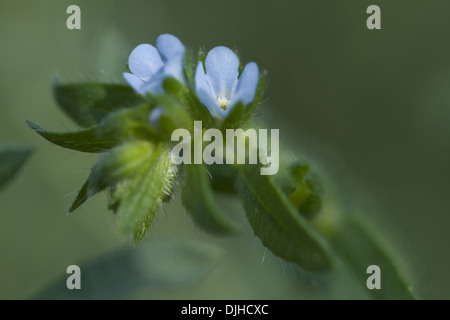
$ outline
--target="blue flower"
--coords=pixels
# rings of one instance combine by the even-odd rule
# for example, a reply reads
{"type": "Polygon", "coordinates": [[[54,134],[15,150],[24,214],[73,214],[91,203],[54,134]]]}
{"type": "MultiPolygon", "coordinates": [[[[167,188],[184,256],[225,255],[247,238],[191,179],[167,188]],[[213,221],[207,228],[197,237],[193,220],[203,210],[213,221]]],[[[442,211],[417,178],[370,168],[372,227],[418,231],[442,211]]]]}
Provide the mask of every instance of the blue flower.
{"type": "Polygon", "coordinates": [[[162,115],[163,116],[165,114],[165,110],[161,105],[160,107],[159,105],[152,109],[152,110],[149,115],[149,122],[151,126],[157,129],[159,128],[159,121],[162,115]]]}
{"type": "Polygon", "coordinates": [[[162,83],[165,78],[172,77],[184,83],[185,81],[183,72],[184,66],[184,58],[185,48],[181,41],[175,36],[168,34],[162,34],[157,38],[156,43],[157,48],[149,44],[142,44],[136,47],[129,56],[128,62],[129,68],[132,73],[125,72],[123,75],[125,79],[135,91],[143,95],[149,93],[158,94],[163,92],[162,83]]]}
{"type": "Polygon", "coordinates": [[[241,75],[239,77],[239,59],[231,49],[220,46],[212,49],[208,54],[205,60],[205,69],[201,61],[197,66],[195,76],[195,80],[196,92],[199,99],[208,109],[212,115],[221,118],[225,118],[233,107],[240,101],[246,106],[253,101],[255,97],[259,79],[259,72],[257,64],[253,62],[248,63],[245,67],[241,75]]]}

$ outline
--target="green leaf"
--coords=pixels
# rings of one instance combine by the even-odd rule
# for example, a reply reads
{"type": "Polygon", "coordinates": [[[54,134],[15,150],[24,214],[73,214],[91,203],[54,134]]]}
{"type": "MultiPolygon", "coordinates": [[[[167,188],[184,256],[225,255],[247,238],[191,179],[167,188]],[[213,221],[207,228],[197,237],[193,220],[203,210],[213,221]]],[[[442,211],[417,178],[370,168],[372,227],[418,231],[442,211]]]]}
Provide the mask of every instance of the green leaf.
{"type": "Polygon", "coordinates": [[[353,274],[357,283],[364,287],[371,296],[376,299],[417,299],[411,287],[404,278],[404,273],[398,267],[398,261],[395,261],[379,238],[367,224],[357,219],[353,216],[347,216],[347,219],[343,222],[338,231],[329,240],[336,250],[345,264],[353,274]],[[370,290],[366,288],[366,283],[367,279],[370,275],[366,273],[367,269],[370,265],[376,265],[380,267],[381,273],[381,289],[370,290]]]}
{"type": "Polygon", "coordinates": [[[99,139],[110,139],[122,142],[137,139],[153,140],[158,139],[158,134],[149,124],[148,118],[151,107],[152,106],[146,103],[133,108],[124,109],[112,112],[103,118],[98,125],[97,135],[99,139]]]}
{"type": "Polygon", "coordinates": [[[71,213],[75,211],[78,208],[85,202],[88,200],[88,196],[87,191],[89,184],[89,178],[88,178],[79,191],[76,198],[69,209],[69,213],[71,213]]]}
{"type": "Polygon", "coordinates": [[[26,121],[29,127],[47,140],[62,147],[84,152],[97,153],[106,151],[112,148],[118,142],[113,140],[98,139],[96,132],[96,128],[94,127],[77,131],[60,133],[46,130],[35,124],[29,121],[26,121]]]}
{"type": "Polygon", "coordinates": [[[132,183],[132,181],[128,180],[124,180],[115,185],[110,188],[110,196],[108,202],[108,209],[113,210],[115,214],[116,213],[119,207],[121,199],[126,193],[130,187],[132,183]]]}
{"type": "Polygon", "coordinates": [[[54,95],[57,102],[61,109],[73,120],[82,127],[90,127],[95,125],[109,113],[119,109],[132,107],[142,102],[143,98],[137,94],[130,86],[113,84],[89,83],[82,83],[78,84],[70,84],[62,85],[57,83],[54,87],[54,95]]]}
{"type": "Polygon", "coordinates": [[[136,248],[123,248],[113,251],[84,264],[79,264],[81,272],[81,290],[68,290],[66,284],[68,276],[63,271],[56,281],[52,281],[47,287],[30,298],[36,299],[77,299],[90,300],[99,299],[103,300],[135,298],[139,294],[153,294],[169,289],[176,290],[194,287],[206,279],[216,266],[221,257],[222,253],[219,249],[204,242],[201,243],[169,239],[164,241],[154,242],[142,245],[136,248]]]}
{"type": "Polygon", "coordinates": [[[69,213],[75,210],[88,199],[97,193],[104,190],[109,187],[113,187],[123,180],[133,177],[139,170],[151,157],[155,149],[154,145],[146,141],[135,141],[116,147],[100,159],[92,169],[89,177],[78,193],[77,197],[71,206],[69,213]]]}
{"type": "Polygon", "coordinates": [[[195,222],[206,231],[216,235],[221,234],[230,234],[235,232],[236,228],[235,224],[225,215],[215,202],[213,193],[211,186],[210,177],[205,166],[198,164],[185,164],[183,167],[184,180],[182,190],[182,201],[185,208],[190,214],[195,222]]]}
{"type": "Polygon", "coordinates": [[[6,184],[10,182],[24,164],[31,154],[32,152],[31,148],[26,147],[12,146],[0,146],[0,188],[3,188],[6,184]]]}
{"type": "Polygon", "coordinates": [[[151,157],[156,148],[152,143],[145,141],[133,141],[117,147],[104,157],[93,167],[87,191],[88,196],[97,192],[97,190],[102,190],[109,186],[113,186],[122,180],[132,177],[151,157]]]}
{"type": "Polygon", "coordinates": [[[141,168],[130,182],[126,184],[126,189],[121,191],[121,195],[116,214],[116,221],[120,229],[125,233],[133,233],[136,241],[142,240],[166,194],[170,194],[177,174],[176,169],[172,162],[169,150],[167,146],[160,143],[152,156],[141,168]]]}
{"type": "Polygon", "coordinates": [[[260,238],[263,244],[275,254],[288,261],[294,262],[306,270],[321,272],[330,270],[334,263],[335,255],[324,239],[308,221],[300,215],[284,193],[274,184],[270,176],[260,174],[260,165],[244,165],[238,167],[239,174],[238,185],[239,193],[243,201],[247,216],[256,236],[260,238]]]}

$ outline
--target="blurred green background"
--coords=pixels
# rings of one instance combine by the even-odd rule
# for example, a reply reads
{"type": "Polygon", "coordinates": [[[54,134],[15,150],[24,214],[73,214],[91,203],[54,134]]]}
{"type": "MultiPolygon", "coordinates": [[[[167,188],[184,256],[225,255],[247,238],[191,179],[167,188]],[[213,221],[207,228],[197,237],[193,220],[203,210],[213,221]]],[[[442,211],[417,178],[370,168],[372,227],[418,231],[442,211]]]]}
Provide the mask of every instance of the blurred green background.
{"type": "MultiPolygon", "coordinates": [[[[237,49],[245,62],[254,61],[269,71],[269,84],[261,117],[270,121],[271,128],[280,128],[280,137],[305,152],[327,170],[345,207],[362,207],[366,214],[373,215],[395,241],[394,249],[407,259],[403,266],[413,274],[412,284],[424,298],[450,298],[449,216],[450,142],[450,36],[450,1],[356,1],[352,0],[332,1],[196,1],[24,1],[0,0],[0,143],[33,145],[35,153],[14,182],[0,194],[0,299],[26,299],[56,277],[64,277],[67,265],[81,264],[116,248],[133,245],[115,229],[113,215],[106,210],[106,196],[95,197],[71,216],[66,216],[67,207],[88,174],[95,156],[62,149],[46,142],[25,125],[26,118],[47,128],[60,131],[77,128],[57,107],[52,98],[51,85],[56,76],[60,81],[93,81],[121,82],[129,53],[139,43],[153,43],[160,33],[172,33],[194,50],[222,45],[237,49]],[[371,4],[380,5],[382,14],[382,29],[371,31],[366,28],[366,8],[371,4]],[[71,3],[81,6],[81,30],[68,30],[66,9],[71,3]]],[[[230,214],[242,220],[243,232],[231,238],[214,238],[199,231],[181,208],[178,195],[171,206],[166,206],[153,225],[146,240],[173,238],[194,239],[215,244],[223,253],[216,267],[199,286],[155,291],[145,290],[135,297],[155,298],[278,299],[323,298],[320,286],[305,280],[267,252],[253,236],[246,223],[239,205],[228,203],[230,214]]]]}

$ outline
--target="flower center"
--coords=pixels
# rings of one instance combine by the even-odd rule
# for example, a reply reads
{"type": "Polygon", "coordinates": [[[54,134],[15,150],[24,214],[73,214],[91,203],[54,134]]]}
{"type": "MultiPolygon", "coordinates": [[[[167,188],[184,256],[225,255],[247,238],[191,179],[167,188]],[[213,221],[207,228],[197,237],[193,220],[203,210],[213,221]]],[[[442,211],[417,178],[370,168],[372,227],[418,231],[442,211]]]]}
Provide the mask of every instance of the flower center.
{"type": "Polygon", "coordinates": [[[226,110],[228,105],[230,101],[227,99],[223,97],[219,96],[217,100],[218,100],[218,104],[220,105],[223,110],[226,110]]]}

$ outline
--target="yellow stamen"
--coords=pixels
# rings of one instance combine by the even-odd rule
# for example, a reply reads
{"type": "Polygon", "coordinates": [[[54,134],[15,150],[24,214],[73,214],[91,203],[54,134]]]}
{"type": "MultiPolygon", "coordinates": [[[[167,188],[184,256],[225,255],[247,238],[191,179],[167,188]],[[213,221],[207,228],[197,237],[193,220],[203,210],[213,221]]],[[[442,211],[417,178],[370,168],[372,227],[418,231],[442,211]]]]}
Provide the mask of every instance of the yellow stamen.
{"type": "Polygon", "coordinates": [[[226,110],[229,103],[229,100],[223,97],[220,97],[219,95],[218,99],[218,103],[224,111],[225,110],[226,110]]]}

